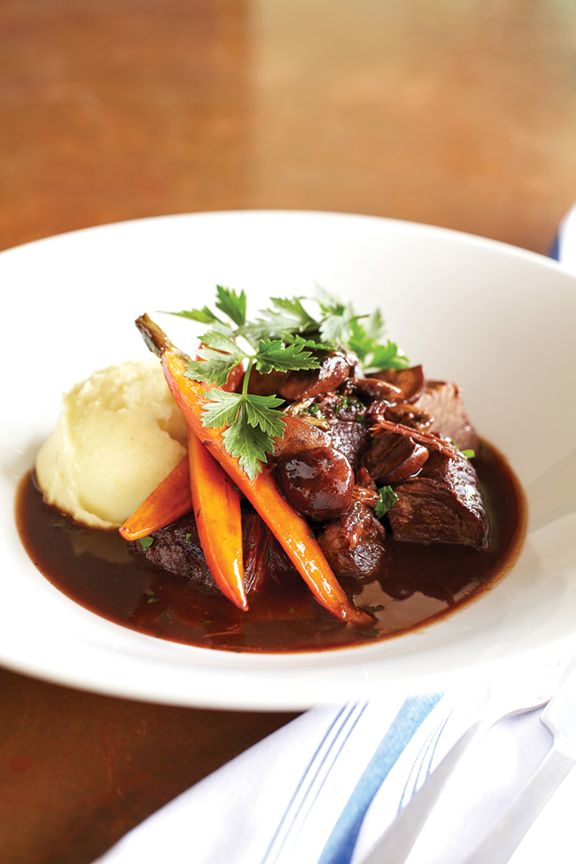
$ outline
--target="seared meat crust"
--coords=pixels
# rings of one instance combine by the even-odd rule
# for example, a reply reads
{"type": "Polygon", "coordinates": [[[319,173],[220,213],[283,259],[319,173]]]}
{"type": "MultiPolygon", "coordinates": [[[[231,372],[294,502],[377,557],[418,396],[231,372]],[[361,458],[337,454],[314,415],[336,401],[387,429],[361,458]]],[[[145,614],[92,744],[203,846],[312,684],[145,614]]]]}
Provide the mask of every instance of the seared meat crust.
{"type": "Polygon", "coordinates": [[[318,539],[326,557],[334,571],[341,576],[359,579],[371,579],[381,571],[385,561],[385,549],[384,545],[385,533],[384,528],[367,505],[358,499],[342,517],[327,524],[319,535],[318,539]]]}
{"type": "Polygon", "coordinates": [[[432,419],[432,423],[428,430],[444,437],[451,439],[459,450],[469,449],[476,450],[478,446],[478,436],[463,405],[459,386],[453,383],[442,381],[428,381],[424,390],[414,403],[414,407],[428,414],[432,419]]]}
{"type": "Polygon", "coordinates": [[[488,541],[488,521],[475,470],[469,460],[459,454],[449,457],[439,453],[432,453],[419,475],[396,486],[394,490],[399,499],[387,514],[395,540],[421,543],[442,542],[468,545],[480,550],[486,549],[488,541]]]}
{"type": "MultiPolygon", "coordinates": [[[[154,533],[152,545],[145,550],[137,540],[129,544],[132,553],[143,555],[153,564],[159,568],[191,581],[202,591],[214,594],[221,594],[214,581],[201,548],[193,514],[191,513],[154,533]]],[[[242,525],[246,594],[253,595],[258,591],[269,576],[277,578],[295,571],[286,555],[259,516],[254,511],[246,509],[242,514],[242,525]]]]}

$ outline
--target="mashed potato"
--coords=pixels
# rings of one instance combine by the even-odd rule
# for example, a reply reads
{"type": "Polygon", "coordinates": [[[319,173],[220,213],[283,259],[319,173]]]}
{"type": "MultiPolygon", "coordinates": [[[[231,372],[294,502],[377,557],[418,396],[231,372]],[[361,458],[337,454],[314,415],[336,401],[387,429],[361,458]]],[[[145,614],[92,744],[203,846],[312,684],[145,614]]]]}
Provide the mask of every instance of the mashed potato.
{"type": "Polygon", "coordinates": [[[37,457],[36,474],[46,501],[72,516],[76,521],[97,527],[119,527],[167,474],[172,470],[185,454],[186,430],[185,423],[170,394],[158,361],[151,359],[114,366],[95,373],[88,380],[77,385],[64,397],[62,411],[55,430],[42,447],[37,457]]]}

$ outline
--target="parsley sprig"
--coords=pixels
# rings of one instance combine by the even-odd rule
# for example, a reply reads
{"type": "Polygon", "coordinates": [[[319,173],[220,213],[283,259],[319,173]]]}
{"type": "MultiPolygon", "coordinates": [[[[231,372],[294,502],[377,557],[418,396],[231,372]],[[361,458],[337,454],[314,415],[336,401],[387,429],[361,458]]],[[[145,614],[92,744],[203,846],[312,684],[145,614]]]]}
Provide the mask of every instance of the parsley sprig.
{"type": "Polygon", "coordinates": [[[261,310],[253,321],[247,320],[247,298],[244,291],[237,292],[220,285],[216,289],[215,312],[209,306],[169,313],[207,325],[209,329],[201,335],[197,358],[189,363],[187,376],[213,386],[206,394],[203,422],[204,426],[225,427],[223,439],[226,449],[234,456],[251,479],[256,477],[274,446],[274,438],[283,436],[285,426],[280,408],[284,401],[277,396],[262,396],[249,393],[250,374],[254,368],[261,373],[313,370],[320,366],[319,353],[341,348],[353,351],[362,362],[366,371],[405,367],[409,362],[392,341],[382,342],[385,324],[378,309],[370,316],[358,316],[351,304],[344,304],[323,290],[319,290],[315,298],[295,297],[291,298],[273,297],[269,308],[261,310]],[[242,390],[238,393],[220,390],[237,364],[245,366],[242,390]]]}
{"type": "Polygon", "coordinates": [[[272,310],[267,310],[254,323],[246,322],[246,292],[235,292],[218,285],[215,307],[224,315],[220,317],[207,306],[175,314],[210,325],[210,329],[200,336],[201,345],[197,352],[197,360],[190,361],[186,374],[195,380],[214,385],[206,394],[207,403],[203,415],[203,425],[209,427],[226,427],[223,433],[223,442],[229,453],[238,459],[242,468],[252,480],[256,477],[274,446],[274,439],[283,436],[285,425],[280,408],[284,400],[274,395],[264,396],[248,393],[252,368],[262,373],[310,370],[320,367],[319,361],[310,349],[319,347],[293,331],[296,327],[304,332],[311,321],[300,302],[276,299],[272,310]],[[241,392],[237,393],[220,390],[237,364],[246,365],[241,392]]]}

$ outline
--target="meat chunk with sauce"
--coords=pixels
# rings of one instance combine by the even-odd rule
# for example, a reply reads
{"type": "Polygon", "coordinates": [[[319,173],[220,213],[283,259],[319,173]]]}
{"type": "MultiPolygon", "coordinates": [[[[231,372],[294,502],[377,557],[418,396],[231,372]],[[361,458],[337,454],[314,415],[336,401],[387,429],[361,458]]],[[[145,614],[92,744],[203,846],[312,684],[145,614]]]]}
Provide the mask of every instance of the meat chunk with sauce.
{"type": "Polygon", "coordinates": [[[335,420],[330,423],[329,432],[332,442],[332,446],[346,457],[355,471],[360,465],[361,457],[369,443],[370,437],[369,431],[363,423],[358,421],[345,421],[335,420]]]}
{"type": "Polygon", "coordinates": [[[204,591],[213,592],[217,591],[212,575],[202,551],[193,514],[190,513],[169,525],[154,532],[152,544],[144,549],[138,540],[129,544],[131,552],[143,554],[146,559],[159,568],[191,580],[199,588],[204,591]]]}
{"type": "Polygon", "coordinates": [[[454,383],[442,381],[427,381],[425,388],[417,400],[413,403],[413,407],[429,415],[432,419],[432,423],[429,427],[429,431],[451,439],[459,449],[478,449],[478,436],[465,410],[462,400],[459,387],[454,383]]]}
{"type": "Polygon", "coordinates": [[[469,460],[456,452],[452,457],[435,451],[430,456],[419,475],[396,486],[397,501],[387,514],[395,540],[427,544],[437,542],[463,544],[482,550],[487,549],[488,521],[475,470],[469,460]]]}
{"type": "Polygon", "coordinates": [[[344,515],[326,525],[318,537],[320,545],[327,559],[337,576],[361,579],[370,579],[380,572],[384,564],[386,555],[384,546],[385,532],[382,525],[373,514],[372,510],[364,502],[356,500],[344,515]]]}
{"type": "Polygon", "coordinates": [[[407,436],[396,434],[389,434],[384,432],[375,436],[369,448],[363,457],[362,464],[368,471],[371,477],[379,484],[394,484],[399,483],[418,473],[428,459],[429,453],[426,447],[407,436]]]}
{"type": "Polygon", "coordinates": [[[366,422],[367,405],[356,396],[338,392],[330,392],[317,396],[306,409],[312,412],[314,417],[325,423],[326,427],[326,433],[330,438],[332,446],[346,457],[355,471],[360,466],[360,457],[368,445],[370,438],[370,434],[366,422]]]}
{"type": "MultiPolygon", "coordinates": [[[[384,419],[407,426],[420,432],[430,431],[433,424],[433,419],[427,412],[420,408],[415,403],[401,402],[388,407],[384,415],[384,419]]],[[[379,423],[380,417],[376,417],[375,426],[379,423]]]]}
{"type": "MultiPolygon", "coordinates": [[[[145,550],[138,541],[129,543],[132,553],[145,555],[146,559],[159,568],[191,581],[201,590],[209,593],[220,594],[211,573],[200,544],[194,517],[192,512],[154,533],[152,544],[145,550]]],[[[272,553],[278,558],[278,550],[272,550],[272,546],[277,546],[276,542],[258,515],[251,510],[242,513],[242,526],[246,593],[253,594],[259,590],[267,574],[267,568],[263,565],[270,560],[272,553]]],[[[281,557],[285,554],[280,550],[281,557]]]]}

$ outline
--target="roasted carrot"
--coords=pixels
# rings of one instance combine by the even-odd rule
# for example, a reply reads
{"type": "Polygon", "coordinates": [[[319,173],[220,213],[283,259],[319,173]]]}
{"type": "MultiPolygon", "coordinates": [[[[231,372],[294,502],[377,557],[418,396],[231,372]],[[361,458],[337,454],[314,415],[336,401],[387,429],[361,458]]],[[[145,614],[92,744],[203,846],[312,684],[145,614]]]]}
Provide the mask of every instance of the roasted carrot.
{"type": "Polygon", "coordinates": [[[214,580],[224,595],[244,611],[249,609],[245,591],[240,504],[239,494],[227,475],[191,429],[188,441],[188,455],[190,484],[194,513],[201,546],[214,580]]]}
{"type": "Polygon", "coordinates": [[[121,536],[129,542],[149,535],[191,511],[192,503],[189,474],[188,460],[185,456],[181,461],[172,471],[155,489],[119,529],[121,536]]]}
{"type": "Polygon", "coordinates": [[[185,373],[190,359],[173,346],[163,332],[148,316],[144,315],[137,319],[136,324],[149,348],[161,358],[167,383],[189,427],[206,447],[252,504],[280,543],[317,600],[330,612],[343,621],[360,624],[372,622],[371,617],[354,606],[346,595],[328,564],[316,539],[304,519],[297,514],[282,496],[270,471],[264,471],[251,481],[235,459],[226,451],[222,438],[222,429],[202,426],[202,416],[207,386],[188,378],[185,373]]]}

